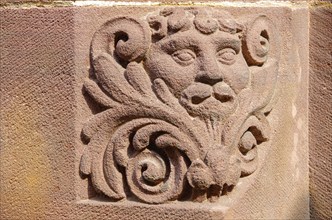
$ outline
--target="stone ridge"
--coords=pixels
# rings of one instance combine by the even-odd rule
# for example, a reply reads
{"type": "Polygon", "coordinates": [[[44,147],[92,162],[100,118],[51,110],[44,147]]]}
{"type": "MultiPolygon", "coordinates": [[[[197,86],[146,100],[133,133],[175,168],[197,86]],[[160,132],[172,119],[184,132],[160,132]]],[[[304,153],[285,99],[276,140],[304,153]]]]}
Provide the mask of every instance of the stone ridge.
{"type": "Polygon", "coordinates": [[[318,7],[311,9],[310,14],[311,20],[310,33],[310,55],[309,104],[309,135],[310,159],[309,163],[310,167],[310,207],[312,219],[330,219],[332,216],[332,211],[331,207],[332,201],[332,179],[331,175],[332,171],[332,140],[331,136],[332,124],[332,106],[331,102],[332,98],[332,91],[331,48],[332,42],[330,37],[332,30],[331,26],[332,18],[332,8],[330,3],[330,7],[318,7]]]}
{"type": "Polygon", "coordinates": [[[157,0],[147,1],[125,0],[117,0],[113,1],[103,0],[92,0],[94,1],[86,0],[77,1],[73,0],[0,0],[0,7],[20,7],[24,8],[35,7],[49,7],[72,6],[85,6],[89,5],[102,6],[128,6],[143,5],[145,6],[162,5],[216,5],[235,6],[232,4],[244,4],[244,6],[252,6],[257,7],[256,3],[260,5],[257,6],[265,5],[272,6],[276,4],[283,4],[302,3],[311,2],[315,4],[326,4],[323,2],[329,3],[329,1],[305,0],[280,0],[276,1],[270,0],[235,0],[221,1],[209,0],[205,1],[199,0],[194,0],[190,1],[186,0],[157,0]],[[245,5],[247,4],[254,4],[252,5],[245,5]]]}

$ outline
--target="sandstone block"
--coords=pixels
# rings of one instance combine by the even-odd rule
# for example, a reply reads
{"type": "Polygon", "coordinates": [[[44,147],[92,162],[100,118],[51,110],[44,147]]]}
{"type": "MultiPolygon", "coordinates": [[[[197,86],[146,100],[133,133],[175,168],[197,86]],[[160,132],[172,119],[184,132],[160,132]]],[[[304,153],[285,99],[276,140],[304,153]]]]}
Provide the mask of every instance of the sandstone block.
{"type": "Polygon", "coordinates": [[[309,57],[308,8],[304,6],[290,7],[282,5],[270,7],[170,7],[166,6],[144,7],[140,6],[36,8],[22,9],[6,8],[1,10],[1,79],[1,118],[1,168],[1,215],[5,219],[178,219],[274,219],[309,219],[308,140],[308,97],[309,57]]]}
{"type": "Polygon", "coordinates": [[[332,58],[331,54],[332,46],[331,36],[332,8],[327,6],[318,6],[310,10],[311,23],[310,28],[310,88],[309,106],[310,112],[309,116],[310,128],[309,130],[310,134],[310,171],[311,217],[314,219],[329,219],[332,215],[332,209],[331,207],[332,201],[332,137],[331,133],[332,127],[332,106],[331,102],[332,98],[332,73],[331,62],[332,58]]]}

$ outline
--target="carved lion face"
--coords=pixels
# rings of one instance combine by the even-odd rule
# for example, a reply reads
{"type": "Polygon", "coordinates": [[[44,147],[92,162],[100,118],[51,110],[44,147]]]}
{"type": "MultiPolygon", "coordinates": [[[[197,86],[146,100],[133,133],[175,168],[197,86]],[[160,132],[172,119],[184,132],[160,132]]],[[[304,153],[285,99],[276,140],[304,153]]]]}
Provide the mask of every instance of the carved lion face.
{"type": "Polygon", "coordinates": [[[204,17],[205,20],[200,19],[199,13],[189,21],[188,15],[184,15],[189,24],[184,25],[188,30],[172,32],[160,40],[152,44],[146,56],[145,67],[152,80],[159,78],[163,79],[168,86],[170,90],[192,116],[211,117],[223,118],[233,112],[238,104],[237,96],[247,85],[249,81],[249,69],[241,50],[241,42],[236,31],[231,31],[217,30],[221,22],[227,22],[220,18],[204,17]],[[215,21],[215,27],[212,25],[215,21]]]}
{"type": "Polygon", "coordinates": [[[106,109],[93,117],[82,131],[90,141],[81,161],[81,171],[85,174],[92,175],[92,183],[97,190],[114,199],[121,199],[132,196],[148,203],[161,203],[189,196],[188,200],[199,201],[209,200],[214,201],[229,191],[237,184],[240,177],[252,174],[259,166],[258,152],[263,150],[259,145],[269,140],[269,128],[266,115],[273,107],[278,70],[277,54],[274,50],[276,43],[273,25],[265,15],[247,18],[240,26],[228,12],[209,9],[176,7],[154,12],[141,19],[121,16],[108,21],[96,32],[91,43],[91,54],[94,77],[85,82],[84,87],[91,97],[106,109]]]}

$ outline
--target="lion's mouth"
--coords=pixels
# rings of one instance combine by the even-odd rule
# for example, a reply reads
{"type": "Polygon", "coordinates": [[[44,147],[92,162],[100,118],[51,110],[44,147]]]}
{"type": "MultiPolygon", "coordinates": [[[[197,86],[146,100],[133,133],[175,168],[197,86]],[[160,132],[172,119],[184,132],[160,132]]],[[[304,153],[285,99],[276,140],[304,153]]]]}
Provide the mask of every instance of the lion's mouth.
{"type": "Polygon", "coordinates": [[[179,101],[182,106],[187,110],[189,114],[193,116],[206,117],[211,117],[211,115],[217,116],[224,117],[228,115],[235,110],[236,107],[238,106],[235,93],[231,87],[224,82],[220,82],[212,86],[202,83],[197,82],[191,85],[185,89],[182,93],[179,101]]]}
{"type": "Polygon", "coordinates": [[[213,97],[222,103],[224,103],[233,102],[235,97],[235,93],[234,92],[228,85],[223,82],[222,82],[213,86],[213,94],[212,92],[213,97]]]}
{"type": "Polygon", "coordinates": [[[229,95],[220,94],[214,93],[214,98],[223,103],[225,102],[229,102],[233,101],[233,97],[229,95]]]}
{"type": "Polygon", "coordinates": [[[188,88],[185,92],[185,97],[191,104],[195,105],[199,105],[204,102],[208,99],[212,99],[221,103],[230,103],[234,101],[235,94],[234,93],[232,89],[226,84],[222,82],[217,84],[212,87],[208,85],[202,84],[196,84],[189,87],[188,88]]]}
{"type": "Polygon", "coordinates": [[[206,97],[194,96],[191,97],[191,103],[195,105],[197,105],[203,102],[207,99],[211,97],[212,97],[222,103],[231,102],[232,102],[234,98],[233,97],[233,96],[226,94],[224,94],[212,93],[211,96],[206,97]]]}
{"type": "Polygon", "coordinates": [[[197,105],[201,103],[210,97],[210,96],[207,97],[193,96],[191,98],[191,103],[195,105],[197,105]]]}

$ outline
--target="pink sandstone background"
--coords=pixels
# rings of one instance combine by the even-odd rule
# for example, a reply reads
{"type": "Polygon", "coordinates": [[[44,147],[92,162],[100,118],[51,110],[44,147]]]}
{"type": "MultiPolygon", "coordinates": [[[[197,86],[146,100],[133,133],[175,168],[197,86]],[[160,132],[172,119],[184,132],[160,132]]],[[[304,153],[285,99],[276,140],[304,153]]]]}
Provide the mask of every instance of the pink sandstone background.
{"type": "MultiPolygon", "coordinates": [[[[126,6],[116,7],[83,7],[73,6],[69,3],[52,3],[52,1],[17,1],[1,0],[0,5],[0,175],[0,219],[186,219],[220,219],[224,210],[216,205],[205,204],[198,207],[190,204],[154,206],[126,203],[114,206],[101,202],[81,202],[94,193],[89,186],[88,179],[81,180],[78,171],[78,162],[82,150],[80,135],[82,123],[90,114],[81,91],[81,86],[89,68],[89,46],[94,31],[110,17],[119,14],[136,14],[143,15],[153,10],[149,7],[126,6]]],[[[250,7],[226,8],[235,16],[247,13],[252,14],[260,12],[268,13],[278,24],[285,43],[282,47],[282,64],[285,71],[282,80],[285,89],[283,99],[294,100],[297,121],[293,121],[291,108],[279,106],[278,111],[285,114],[284,119],[290,123],[284,125],[298,135],[298,147],[295,151],[298,162],[296,167],[290,167],[292,149],[281,150],[276,146],[272,152],[271,161],[262,171],[264,178],[246,192],[240,202],[235,203],[225,217],[229,218],[266,219],[280,218],[295,219],[330,219],[332,215],[332,192],[331,187],[332,159],[332,101],[331,35],[332,11],[331,3],[326,1],[305,2],[301,1],[291,1],[295,3],[278,7],[256,8],[254,2],[250,7]],[[300,67],[302,74],[301,84],[295,84],[286,72],[298,73],[300,67]],[[277,157],[286,159],[281,161],[277,157]]],[[[293,137],[286,132],[278,132],[275,146],[293,144],[293,137]]]]}

